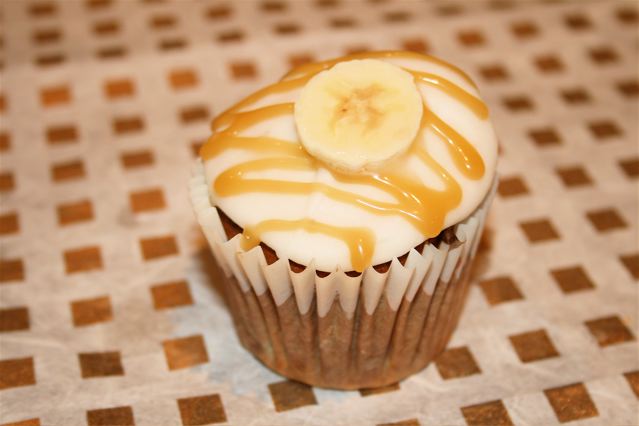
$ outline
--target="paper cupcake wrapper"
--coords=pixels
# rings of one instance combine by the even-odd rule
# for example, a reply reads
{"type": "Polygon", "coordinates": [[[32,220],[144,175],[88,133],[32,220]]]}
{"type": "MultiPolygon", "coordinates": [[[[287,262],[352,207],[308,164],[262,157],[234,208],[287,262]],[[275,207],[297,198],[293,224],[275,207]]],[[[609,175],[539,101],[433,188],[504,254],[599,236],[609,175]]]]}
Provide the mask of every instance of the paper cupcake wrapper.
{"type": "Polygon", "coordinates": [[[312,263],[301,273],[291,270],[289,259],[280,258],[269,266],[260,247],[246,251],[241,248],[239,234],[227,241],[220,216],[210,199],[202,164],[199,160],[190,183],[190,195],[198,221],[222,273],[226,294],[240,339],[244,345],[265,364],[283,375],[317,386],[344,388],[376,387],[395,382],[422,368],[443,349],[459,317],[467,288],[469,266],[478,246],[488,208],[494,195],[496,183],[479,207],[464,221],[453,227],[458,242],[452,246],[442,241],[437,247],[427,243],[421,253],[412,248],[403,264],[395,257],[386,272],[378,272],[371,266],[357,277],[351,277],[339,269],[321,278],[312,263]]]}

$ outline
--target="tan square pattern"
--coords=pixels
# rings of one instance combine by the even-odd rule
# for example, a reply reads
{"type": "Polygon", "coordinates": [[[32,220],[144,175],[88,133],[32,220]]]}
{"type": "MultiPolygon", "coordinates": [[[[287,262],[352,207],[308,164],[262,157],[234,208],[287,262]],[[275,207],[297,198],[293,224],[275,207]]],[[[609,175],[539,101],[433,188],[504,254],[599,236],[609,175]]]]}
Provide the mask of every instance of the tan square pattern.
{"type": "Polygon", "coordinates": [[[564,68],[563,62],[560,58],[553,54],[546,54],[538,56],[534,59],[535,65],[541,73],[550,74],[554,74],[562,72],[564,68]]]}
{"type": "Polygon", "coordinates": [[[588,126],[590,130],[593,135],[597,140],[604,141],[621,135],[621,131],[615,122],[608,120],[604,119],[590,122],[588,126]]]}
{"type": "Polygon", "coordinates": [[[233,78],[240,80],[243,79],[251,79],[256,77],[257,72],[255,66],[250,62],[237,62],[232,64],[231,65],[231,71],[233,78]]]}
{"type": "Polygon", "coordinates": [[[481,371],[472,354],[467,347],[460,347],[456,348],[450,348],[443,352],[435,361],[436,367],[443,379],[452,379],[459,378],[481,373],[481,371]]]}
{"type": "Polygon", "coordinates": [[[103,267],[102,256],[99,247],[95,246],[89,246],[91,247],[86,247],[68,250],[64,252],[64,260],[66,267],[66,272],[69,274],[90,271],[100,269],[103,267]]]}
{"type": "Polygon", "coordinates": [[[70,90],[68,86],[54,86],[42,89],[40,96],[41,96],[41,102],[44,107],[49,107],[67,104],[71,101],[71,94],[70,90]]]}
{"type": "Polygon", "coordinates": [[[0,332],[7,332],[28,330],[30,326],[29,312],[27,307],[15,307],[13,308],[6,308],[0,309],[0,332]]]}
{"type": "Polygon", "coordinates": [[[599,65],[607,63],[615,62],[618,60],[618,56],[613,48],[606,46],[597,46],[599,47],[594,47],[590,49],[589,53],[592,60],[599,65]]]}
{"type": "Polygon", "coordinates": [[[9,134],[5,131],[0,131],[0,152],[5,152],[10,150],[11,148],[11,138],[9,134]]]}
{"type": "Polygon", "coordinates": [[[121,154],[121,162],[122,166],[126,169],[136,169],[142,167],[153,165],[154,161],[154,157],[152,152],[148,150],[141,150],[139,151],[126,152],[121,154]]]}
{"type": "Polygon", "coordinates": [[[591,398],[585,386],[581,383],[578,383],[545,390],[544,392],[558,419],[562,423],[597,416],[598,411],[591,398]]]}
{"type": "Polygon", "coordinates": [[[59,29],[55,28],[44,28],[42,29],[36,29],[33,33],[31,38],[34,44],[44,45],[56,43],[62,39],[62,33],[59,29]]]}
{"type": "Polygon", "coordinates": [[[580,166],[567,166],[555,169],[562,182],[566,187],[570,188],[586,186],[592,184],[592,180],[585,169],[580,166]]]}
{"type": "Polygon", "coordinates": [[[111,376],[124,375],[124,370],[122,366],[119,352],[102,352],[100,353],[82,353],[78,354],[81,371],[82,378],[89,378],[111,376]]]}
{"type": "Polygon", "coordinates": [[[19,222],[19,216],[15,213],[9,213],[0,215],[0,236],[4,235],[8,235],[18,233],[20,229],[19,222]]]}
{"type": "Polygon", "coordinates": [[[96,57],[103,60],[114,59],[120,58],[126,55],[127,51],[125,47],[121,46],[109,46],[107,47],[101,48],[96,51],[96,57]]]}
{"type": "Polygon", "coordinates": [[[109,19],[98,21],[94,23],[93,28],[94,33],[98,36],[106,36],[114,34],[120,32],[120,26],[119,22],[109,19]]]}
{"type": "Polygon", "coordinates": [[[626,325],[622,322],[618,316],[609,316],[586,321],[585,324],[592,335],[600,346],[607,346],[616,344],[635,340],[635,338],[626,325]]]}
{"type": "Polygon", "coordinates": [[[513,424],[508,412],[501,400],[500,400],[462,407],[461,410],[466,422],[470,426],[483,426],[487,425],[496,426],[512,426],[513,424]]]}
{"type": "Polygon", "coordinates": [[[506,108],[513,112],[524,111],[529,111],[534,109],[534,104],[529,98],[524,95],[515,95],[509,96],[503,98],[502,102],[506,108]]]}
{"type": "Polygon", "coordinates": [[[173,236],[162,236],[160,237],[156,237],[144,238],[140,240],[140,244],[144,260],[150,260],[178,254],[177,242],[173,236]]]}
{"type": "Polygon", "coordinates": [[[590,278],[583,268],[579,266],[574,267],[560,268],[551,270],[551,275],[564,293],[569,293],[594,288],[594,285],[590,278]]]}
{"type": "Polygon", "coordinates": [[[78,300],[71,303],[71,308],[73,323],[76,326],[84,326],[109,321],[113,318],[113,314],[110,299],[107,295],[100,297],[88,299],[78,300]]]}
{"type": "Polygon", "coordinates": [[[66,57],[62,54],[58,53],[53,53],[51,54],[45,54],[38,56],[35,60],[35,64],[39,66],[44,68],[53,66],[60,65],[66,61],[66,57]]]}
{"type": "Polygon", "coordinates": [[[625,221],[614,208],[606,208],[606,209],[587,211],[586,216],[597,232],[606,232],[617,229],[626,227],[627,225],[625,221]]]}
{"type": "Polygon", "coordinates": [[[176,18],[171,15],[156,15],[152,16],[149,23],[152,29],[163,29],[168,28],[175,27],[176,23],[176,18]]]}
{"type": "Polygon", "coordinates": [[[241,31],[231,29],[233,30],[224,31],[218,34],[217,39],[218,42],[224,43],[237,42],[241,41],[245,38],[245,34],[241,31]]]}
{"type": "Polygon", "coordinates": [[[57,182],[63,182],[75,180],[85,177],[86,173],[85,169],[84,164],[81,160],[75,160],[52,165],[50,175],[52,181],[57,182]]]}
{"type": "Polygon", "coordinates": [[[58,126],[49,127],[46,131],[46,138],[50,145],[56,145],[67,144],[77,142],[78,138],[78,132],[76,127],[72,125],[56,125],[58,126]]]}
{"type": "Polygon", "coordinates": [[[580,31],[590,29],[592,23],[587,16],[577,13],[572,13],[565,16],[564,19],[565,22],[568,27],[574,30],[578,30],[580,31]]]}
{"type": "Polygon", "coordinates": [[[15,187],[15,180],[13,174],[10,172],[0,172],[0,193],[3,192],[7,192],[13,190],[15,187]]]}
{"type": "Polygon", "coordinates": [[[0,391],[11,388],[18,387],[27,386],[36,384],[36,378],[33,358],[29,357],[30,358],[21,358],[0,360],[0,391]]]}
{"type": "Polygon", "coordinates": [[[303,65],[307,63],[313,62],[314,59],[313,56],[307,53],[302,53],[298,54],[294,54],[288,57],[288,63],[290,68],[295,68],[299,66],[303,65]]]}
{"type": "Polygon", "coordinates": [[[163,342],[164,352],[169,370],[181,369],[208,362],[209,358],[202,335],[196,335],[187,337],[174,339],[163,342]]]}
{"type": "Polygon", "coordinates": [[[208,19],[213,20],[221,20],[230,17],[232,13],[232,9],[227,5],[220,5],[211,7],[207,10],[205,14],[208,19]]]}
{"type": "Polygon", "coordinates": [[[228,422],[225,412],[220,396],[217,394],[208,395],[178,399],[178,405],[183,426],[194,426],[228,422]]]}
{"type": "Polygon", "coordinates": [[[191,149],[193,157],[197,159],[198,157],[199,159],[199,153],[204,142],[200,141],[195,141],[191,143],[191,149]]]}
{"type": "Polygon", "coordinates": [[[624,373],[624,376],[633,392],[636,396],[638,400],[639,398],[639,370],[638,370],[636,371],[635,371],[624,373]]]}
{"type": "Polygon", "coordinates": [[[169,81],[172,87],[176,90],[184,90],[189,88],[193,88],[198,85],[199,79],[196,73],[191,69],[176,69],[171,71],[169,75],[169,81]]]}
{"type": "Polygon", "coordinates": [[[635,80],[624,80],[617,83],[617,88],[620,93],[624,96],[630,98],[639,96],[639,81],[635,80]]]}
{"type": "Polygon", "coordinates": [[[24,265],[21,259],[0,259],[0,283],[3,283],[15,281],[20,281],[24,280],[25,273],[24,270],[24,265]]]}
{"type": "Polygon", "coordinates": [[[269,12],[281,12],[287,9],[287,3],[281,1],[277,1],[267,0],[268,1],[263,1],[260,5],[261,10],[268,13],[269,12]]]}
{"type": "Polygon", "coordinates": [[[209,116],[209,112],[207,106],[195,105],[194,106],[186,107],[180,111],[180,115],[181,121],[185,124],[189,124],[193,122],[204,121],[208,120],[209,116]]]}
{"type": "Polygon", "coordinates": [[[518,21],[511,24],[511,29],[513,34],[517,37],[523,39],[533,38],[539,34],[539,29],[535,23],[531,21],[525,20],[521,20],[523,21],[518,21]]]}
{"type": "Polygon", "coordinates": [[[509,338],[520,360],[525,363],[559,356],[559,355],[546,331],[542,329],[509,336],[509,338]]]}
{"type": "Polygon", "coordinates": [[[639,280],[639,253],[635,253],[633,254],[629,254],[620,256],[620,260],[631,276],[638,280],[639,280]]]}
{"type": "Polygon", "coordinates": [[[559,239],[559,235],[552,223],[547,219],[539,219],[537,220],[531,220],[520,223],[520,226],[528,240],[532,243],[544,242],[559,239]]]}
{"type": "Polygon", "coordinates": [[[459,42],[465,46],[469,47],[480,46],[484,44],[485,40],[483,35],[480,31],[469,29],[470,30],[465,30],[458,33],[458,38],[459,42]]]}
{"type": "Polygon", "coordinates": [[[523,297],[517,286],[510,277],[502,276],[480,282],[480,286],[487,300],[490,305],[495,305],[506,302],[522,299],[523,297]]]}
{"type": "Polygon", "coordinates": [[[491,64],[482,66],[479,71],[482,77],[488,82],[497,82],[509,79],[509,74],[507,70],[500,64],[491,64]]]}
{"type": "Polygon", "coordinates": [[[275,410],[278,412],[286,411],[309,405],[313,405],[317,404],[316,398],[312,388],[305,384],[289,380],[269,384],[268,387],[275,410]]]}
{"type": "Polygon", "coordinates": [[[404,50],[416,52],[421,53],[425,53],[429,51],[429,47],[426,41],[422,39],[418,38],[410,38],[402,41],[402,47],[404,50]]]}
{"type": "Polygon", "coordinates": [[[634,157],[632,158],[622,159],[619,161],[619,165],[623,171],[626,176],[630,178],[636,178],[639,174],[639,157],[634,157]]]}
{"type": "Polygon", "coordinates": [[[567,104],[572,105],[577,105],[589,103],[591,100],[589,93],[585,89],[581,88],[571,88],[567,89],[561,90],[561,95],[563,99],[567,104]]]}
{"type": "Polygon", "coordinates": [[[34,17],[42,17],[54,15],[57,13],[57,5],[52,2],[35,2],[30,5],[28,9],[29,13],[34,17]]]}
{"type": "Polygon", "coordinates": [[[151,287],[152,296],[155,309],[165,309],[194,304],[188,285],[187,281],[176,281],[158,284],[151,287]]]}
{"type": "Polygon", "coordinates": [[[560,144],[561,140],[559,136],[554,129],[550,128],[531,129],[528,133],[529,136],[537,146],[542,147],[550,146],[560,144]]]}
{"type": "Polygon", "coordinates": [[[92,202],[88,200],[84,200],[82,201],[59,205],[57,209],[58,219],[58,223],[62,226],[92,220],[94,215],[92,202]]]}
{"type": "Polygon", "coordinates": [[[164,209],[166,205],[163,192],[161,189],[151,189],[147,190],[137,191],[130,194],[130,201],[131,209],[134,213],[138,213],[151,211],[164,209]]]}
{"type": "Polygon", "coordinates": [[[135,426],[135,422],[132,408],[129,406],[123,406],[119,407],[107,408],[89,410],[86,414],[87,424],[89,426],[135,426]]]}
{"type": "Polygon", "coordinates": [[[113,120],[112,125],[114,133],[118,135],[125,135],[139,132],[143,130],[145,125],[143,119],[138,116],[124,116],[122,117],[118,117],[113,120]]]}
{"type": "Polygon", "coordinates": [[[134,84],[131,80],[124,78],[117,78],[119,79],[108,80],[104,85],[104,92],[107,97],[111,99],[125,98],[133,96],[135,93],[135,88],[134,84]]]}
{"type": "Polygon", "coordinates": [[[505,198],[527,194],[529,191],[525,183],[521,177],[516,176],[514,177],[504,177],[500,178],[498,189],[498,192],[500,196],[505,198]]]}

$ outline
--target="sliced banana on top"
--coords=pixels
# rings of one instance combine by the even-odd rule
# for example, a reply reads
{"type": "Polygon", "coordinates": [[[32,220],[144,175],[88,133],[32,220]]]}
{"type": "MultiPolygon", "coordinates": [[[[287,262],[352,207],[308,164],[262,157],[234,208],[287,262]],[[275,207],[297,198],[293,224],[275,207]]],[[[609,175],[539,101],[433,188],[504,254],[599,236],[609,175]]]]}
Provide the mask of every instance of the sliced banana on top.
{"type": "Polygon", "coordinates": [[[353,172],[375,169],[388,160],[407,150],[419,131],[423,110],[423,100],[411,74],[396,66],[380,60],[364,59],[339,63],[330,69],[319,73],[308,82],[301,92],[294,109],[296,126],[303,146],[309,153],[339,170],[353,172]]]}

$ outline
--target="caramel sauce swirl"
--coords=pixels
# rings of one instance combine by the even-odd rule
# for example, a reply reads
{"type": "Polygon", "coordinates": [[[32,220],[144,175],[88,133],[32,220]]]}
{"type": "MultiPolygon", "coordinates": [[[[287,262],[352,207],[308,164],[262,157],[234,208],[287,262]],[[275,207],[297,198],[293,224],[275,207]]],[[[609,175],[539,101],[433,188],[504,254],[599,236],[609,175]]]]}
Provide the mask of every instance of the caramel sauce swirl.
{"type": "Polygon", "coordinates": [[[468,108],[477,116],[483,120],[487,119],[489,114],[487,106],[478,98],[463,89],[449,80],[434,74],[405,69],[407,71],[412,74],[416,81],[424,83],[438,88],[465,105],[468,108]]]}
{"type": "Polygon", "coordinates": [[[454,129],[447,124],[431,111],[424,109],[424,118],[430,128],[446,142],[450,153],[458,169],[467,177],[474,180],[478,180],[484,175],[485,167],[482,159],[480,155],[468,141],[454,129]]]}
{"type": "Polygon", "coordinates": [[[351,260],[354,270],[362,272],[371,262],[373,251],[369,248],[375,245],[374,235],[370,229],[363,227],[345,227],[333,226],[307,218],[298,220],[268,220],[261,222],[254,226],[245,228],[243,234],[242,240],[243,248],[248,249],[255,247],[260,244],[260,235],[266,232],[302,230],[312,233],[321,233],[337,239],[343,240],[346,243],[351,254],[351,260]]]}
{"type": "MultiPolygon", "coordinates": [[[[409,151],[404,156],[417,156],[424,165],[437,174],[444,186],[443,191],[427,187],[406,174],[401,167],[401,159],[387,163],[379,171],[350,174],[330,169],[333,178],[340,183],[367,185],[387,193],[394,201],[380,201],[322,183],[246,178],[246,174],[270,169],[316,171],[323,165],[304,150],[299,141],[288,141],[267,137],[248,137],[238,135],[243,131],[261,122],[283,115],[292,115],[294,103],[275,104],[247,111],[243,110],[272,94],[287,92],[301,87],[318,73],[342,61],[369,58],[409,58],[429,61],[452,70],[474,86],[469,77],[457,68],[436,58],[411,52],[388,51],[355,54],[332,60],[303,65],[286,74],[282,80],[266,87],[245,98],[215,118],[211,126],[215,132],[203,146],[199,154],[205,160],[212,158],[229,149],[242,149],[262,153],[265,157],[232,166],[220,174],[213,184],[216,194],[222,197],[254,192],[306,195],[318,192],[335,201],[356,206],[374,214],[402,216],[419,230],[425,239],[436,236],[444,226],[446,215],[462,201],[461,185],[422,147],[423,131],[429,129],[439,136],[445,143],[456,167],[463,175],[473,180],[481,179],[485,172],[484,162],[471,143],[424,105],[421,127],[409,151]]],[[[349,250],[354,271],[361,272],[370,265],[375,246],[374,233],[365,227],[342,227],[319,222],[309,218],[297,220],[266,220],[254,225],[244,227],[242,246],[247,250],[258,245],[264,233],[272,232],[302,230],[312,233],[320,233],[344,242],[349,250]]],[[[481,100],[449,80],[434,74],[405,69],[414,76],[415,81],[435,87],[457,100],[481,119],[488,119],[488,109],[481,100]]]]}

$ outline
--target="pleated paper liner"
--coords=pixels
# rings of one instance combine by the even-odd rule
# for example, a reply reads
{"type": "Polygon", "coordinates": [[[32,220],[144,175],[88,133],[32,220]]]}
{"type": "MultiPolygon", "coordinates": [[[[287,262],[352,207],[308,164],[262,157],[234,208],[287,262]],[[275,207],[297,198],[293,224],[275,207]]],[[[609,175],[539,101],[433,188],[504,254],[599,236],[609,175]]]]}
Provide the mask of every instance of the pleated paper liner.
{"type": "Polygon", "coordinates": [[[395,257],[383,273],[371,266],[355,278],[339,270],[327,274],[318,274],[312,263],[301,272],[292,271],[289,259],[281,258],[269,265],[260,246],[245,252],[240,245],[240,234],[228,240],[219,213],[210,200],[202,164],[198,162],[190,183],[190,196],[199,222],[220,268],[226,294],[238,335],[243,345],[268,367],[286,377],[316,386],[343,389],[353,389],[379,387],[394,383],[422,369],[444,349],[458,321],[468,288],[470,267],[478,246],[485,220],[496,186],[496,181],[481,204],[467,219],[451,228],[454,242],[439,241],[425,244],[421,253],[413,248],[402,263],[395,257]]]}

